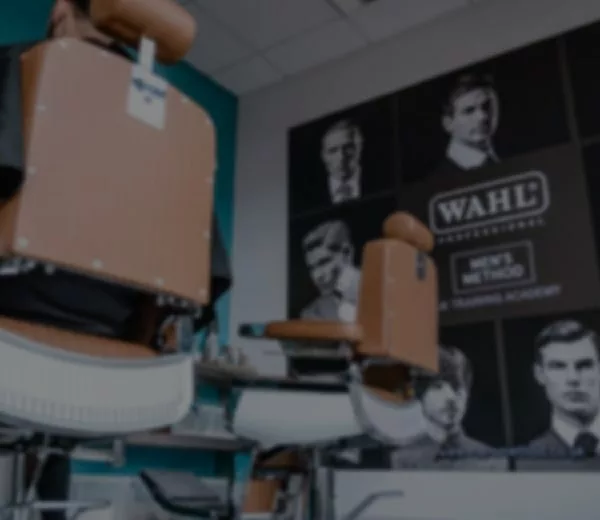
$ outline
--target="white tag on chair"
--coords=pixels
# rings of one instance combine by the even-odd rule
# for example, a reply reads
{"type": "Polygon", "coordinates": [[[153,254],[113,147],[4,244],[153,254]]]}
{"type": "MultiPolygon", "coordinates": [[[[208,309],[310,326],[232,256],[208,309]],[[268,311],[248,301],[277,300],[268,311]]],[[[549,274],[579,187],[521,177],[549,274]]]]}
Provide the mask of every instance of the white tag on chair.
{"type": "Polygon", "coordinates": [[[127,103],[127,113],[138,120],[159,130],[163,130],[165,125],[166,112],[167,82],[162,78],[153,74],[151,70],[140,64],[136,64],[132,66],[132,74],[127,103]]]}

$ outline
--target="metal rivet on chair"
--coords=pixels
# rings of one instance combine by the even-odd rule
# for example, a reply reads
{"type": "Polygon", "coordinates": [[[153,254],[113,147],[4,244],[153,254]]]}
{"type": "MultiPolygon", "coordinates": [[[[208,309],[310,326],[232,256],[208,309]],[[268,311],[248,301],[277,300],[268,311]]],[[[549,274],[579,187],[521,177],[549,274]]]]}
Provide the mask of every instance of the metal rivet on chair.
{"type": "Polygon", "coordinates": [[[181,100],[183,104],[185,104],[189,103],[189,98],[185,96],[181,96],[181,100]]]}
{"type": "Polygon", "coordinates": [[[16,244],[17,248],[22,249],[26,249],[29,245],[29,241],[27,238],[23,237],[19,237],[16,244]]]}
{"type": "Polygon", "coordinates": [[[103,269],[103,262],[99,259],[94,259],[92,263],[92,267],[97,270],[99,270],[103,269]]]}
{"type": "Polygon", "coordinates": [[[37,170],[36,167],[32,166],[29,166],[27,169],[27,174],[28,176],[32,176],[36,174],[37,170]]]}
{"type": "Polygon", "coordinates": [[[164,286],[165,282],[163,278],[158,277],[158,278],[155,279],[155,284],[160,287],[164,286]]]}

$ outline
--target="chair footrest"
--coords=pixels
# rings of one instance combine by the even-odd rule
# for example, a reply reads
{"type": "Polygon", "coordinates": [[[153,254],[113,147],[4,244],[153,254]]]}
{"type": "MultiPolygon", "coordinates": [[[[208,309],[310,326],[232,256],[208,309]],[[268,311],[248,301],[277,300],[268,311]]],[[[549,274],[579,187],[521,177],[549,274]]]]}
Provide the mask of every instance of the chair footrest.
{"type": "Polygon", "coordinates": [[[217,517],[226,519],[229,515],[230,508],[222,496],[208,485],[204,484],[200,478],[188,475],[182,476],[186,481],[177,486],[176,495],[174,490],[168,489],[166,480],[160,472],[142,471],[140,475],[140,479],[154,500],[166,511],[170,513],[196,518],[217,517]]]}

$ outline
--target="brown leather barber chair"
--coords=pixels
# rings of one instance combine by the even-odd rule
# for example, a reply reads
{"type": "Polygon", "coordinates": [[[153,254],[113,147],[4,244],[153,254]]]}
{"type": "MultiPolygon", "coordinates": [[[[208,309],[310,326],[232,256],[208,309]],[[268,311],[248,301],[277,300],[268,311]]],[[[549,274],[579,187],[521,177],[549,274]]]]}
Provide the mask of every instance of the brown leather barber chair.
{"type": "MultiPolygon", "coordinates": [[[[155,62],[175,63],[187,53],[195,37],[195,22],[188,12],[172,0],[91,0],[91,18],[98,28],[117,42],[140,49],[137,63],[84,40],[54,39],[35,45],[21,56],[21,74],[26,176],[20,190],[0,207],[0,254],[18,275],[40,268],[49,277],[67,274],[136,292],[138,302],[126,340],[68,330],[27,320],[0,318],[0,421],[21,441],[42,437],[65,438],[72,442],[127,436],[131,433],[168,427],[186,416],[195,397],[192,358],[176,353],[165,356],[151,342],[162,316],[169,314],[197,315],[211,299],[210,257],[215,140],[214,127],[205,111],[154,73],[155,62]]],[[[17,465],[15,510],[84,509],[82,504],[49,504],[30,502],[30,493],[23,488],[23,457],[17,465]]]]}
{"type": "Polygon", "coordinates": [[[267,455],[255,463],[252,477],[247,486],[243,508],[243,516],[251,518],[255,516],[257,517],[282,520],[290,518],[299,518],[299,509],[302,505],[301,498],[306,487],[307,466],[302,453],[297,450],[283,450],[271,456],[267,455]]]}
{"type": "Polygon", "coordinates": [[[368,242],[363,249],[361,283],[356,323],[294,320],[270,323],[263,327],[249,325],[242,327],[247,331],[255,331],[253,335],[284,341],[284,351],[292,353],[305,349],[329,350],[332,357],[342,354],[348,362],[347,381],[337,390],[325,390],[314,385],[302,385],[302,380],[293,388],[278,387],[270,388],[249,387],[243,390],[234,418],[234,433],[258,443],[264,450],[284,446],[312,446],[317,451],[342,443],[349,454],[353,439],[358,441],[359,448],[368,440],[389,445],[404,445],[423,433],[424,425],[420,407],[410,396],[410,368],[415,367],[436,372],[438,367],[438,312],[436,267],[428,254],[434,246],[433,235],[424,225],[407,213],[396,213],[387,218],[383,227],[383,238],[368,242]]]}

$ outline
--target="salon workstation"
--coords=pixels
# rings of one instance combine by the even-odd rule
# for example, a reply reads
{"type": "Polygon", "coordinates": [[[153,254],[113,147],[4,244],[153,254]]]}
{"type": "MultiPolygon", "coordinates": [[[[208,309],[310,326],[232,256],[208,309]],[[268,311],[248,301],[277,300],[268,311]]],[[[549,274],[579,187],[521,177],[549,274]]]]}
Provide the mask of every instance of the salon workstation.
{"type": "Polygon", "coordinates": [[[0,11],[0,520],[526,520],[595,520],[600,461],[600,305],[599,235],[600,99],[600,5],[590,0],[125,0],[3,0],[0,11]]]}

